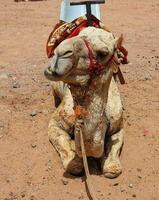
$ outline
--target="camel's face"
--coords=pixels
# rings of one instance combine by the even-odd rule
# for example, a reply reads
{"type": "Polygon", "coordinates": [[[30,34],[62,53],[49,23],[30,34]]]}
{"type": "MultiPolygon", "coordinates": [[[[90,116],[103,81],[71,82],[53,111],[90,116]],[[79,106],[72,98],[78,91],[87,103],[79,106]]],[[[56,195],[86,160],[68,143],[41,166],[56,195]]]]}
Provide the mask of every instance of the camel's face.
{"type": "Polygon", "coordinates": [[[94,57],[97,61],[98,62],[103,65],[106,64],[111,57],[114,51],[115,45],[115,40],[112,34],[101,29],[98,29],[93,27],[89,27],[81,31],[80,35],[64,41],[56,48],[55,53],[48,67],[45,71],[45,75],[49,80],[56,81],[62,81],[71,84],[86,85],[90,78],[89,71],[90,59],[87,46],[86,47],[85,40],[89,42],[90,47],[94,57]]]}

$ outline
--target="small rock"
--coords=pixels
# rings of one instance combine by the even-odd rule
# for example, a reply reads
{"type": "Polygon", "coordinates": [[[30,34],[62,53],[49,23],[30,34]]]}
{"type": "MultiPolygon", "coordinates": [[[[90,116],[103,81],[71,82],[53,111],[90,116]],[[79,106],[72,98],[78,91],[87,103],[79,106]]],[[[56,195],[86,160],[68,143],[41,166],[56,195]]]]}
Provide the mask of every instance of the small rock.
{"type": "Polygon", "coordinates": [[[14,196],[13,192],[11,192],[10,191],[9,196],[14,196]]]}
{"type": "Polygon", "coordinates": [[[144,78],[145,82],[146,81],[150,79],[147,77],[144,78]]]}
{"type": "Polygon", "coordinates": [[[122,192],[123,192],[126,190],[124,189],[119,190],[122,192]]]}
{"type": "Polygon", "coordinates": [[[27,181],[28,186],[31,186],[32,185],[31,181],[27,181]]]}
{"type": "Polygon", "coordinates": [[[5,181],[8,183],[10,183],[10,180],[8,179],[5,181]]]}
{"type": "Polygon", "coordinates": [[[136,194],[133,194],[132,197],[136,198],[136,194]]]}
{"type": "Polygon", "coordinates": [[[143,171],[139,168],[137,168],[137,171],[139,172],[143,171]]]}
{"type": "Polygon", "coordinates": [[[22,198],[26,197],[25,196],[25,192],[22,192],[21,195],[22,198]]]}
{"type": "Polygon", "coordinates": [[[117,183],[113,184],[113,186],[118,186],[119,184],[120,183],[117,183]]]}
{"type": "Polygon", "coordinates": [[[129,122],[126,123],[128,124],[126,125],[131,126],[131,123],[129,122]]]}
{"type": "Polygon", "coordinates": [[[14,82],[13,84],[13,88],[20,88],[20,84],[18,82],[14,82]]]}
{"type": "Polygon", "coordinates": [[[133,188],[133,184],[129,184],[129,188],[133,188]]]}
{"type": "Polygon", "coordinates": [[[33,117],[37,115],[39,113],[35,110],[29,115],[33,117]]]}
{"type": "Polygon", "coordinates": [[[83,199],[83,195],[82,194],[77,198],[79,199],[83,199]]]}
{"type": "Polygon", "coordinates": [[[38,146],[34,143],[32,144],[31,145],[32,148],[36,148],[38,146]]]}
{"type": "Polygon", "coordinates": [[[34,200],[35,199],[33,194],[30,198],[30,200],[34,200]]]}
{"type": "Polygon", "coordinates": [[[61,180],[63,184],[64,185],[68,185],[68,181],[64,179],[61,179],[61,180]]]}

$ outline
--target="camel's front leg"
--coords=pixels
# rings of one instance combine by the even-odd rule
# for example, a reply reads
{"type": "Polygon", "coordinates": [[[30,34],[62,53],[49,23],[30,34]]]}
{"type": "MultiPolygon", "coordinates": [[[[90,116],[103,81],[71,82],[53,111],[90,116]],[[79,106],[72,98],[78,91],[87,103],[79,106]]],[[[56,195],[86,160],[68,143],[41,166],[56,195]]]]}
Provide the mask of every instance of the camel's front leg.
{"type": "Polygon", "coordinates": [[[59,153],[64,169],[67,170],[65,171],[74,175],[80,175],[83,171],[83,164],[82,159],[77,156],[74,149],[75,143],[74,145],[74,140],[71,140],[70,135],[62,129],[57,125],[54,119],[51,119],[49,126],[49,132],[48,130],[49,138],[50,142],[51,142],[58,153],[59,153]]]}
{"type": "Polygon", "coordinates": [[[121,163],[120,162],[119,157],[123,143],[123,139],[124,131],[122,128],[120,131],[111,136],[110,137],[106,147],[106,154],[103,158],[102,164],[102,168],[104,176],[108,178],[114,178],[120,175],[122,171],[121,163]]]}
{"type": "Polygon", "coordinates": [[[119,160],[119,156],[123,143],[123,137],[124,133],[123,126],[123,108],[119,91],[116,83],[113,77],[112,79],[109,90],[106,110],[106,114],[109,122],[109,126],[108,135],[106,139],[105,150],[106,148],[106,153],[103,158],[102,165],[103,172],[106,177],[110,178],[114,178],[118,176],[122,171],[122,168],[119,160]]]}
{"type": "Polygon", "coordinates": [[[55,98],[57,97],[56,96],[60,98],[61,102],[60,103],[54,112],[52,116],[49,124],[48,131],[49,139],[59,154],[63,165],[65,170],[70,173],[74,175],[80,175],[83,171],[83,164],[82,159],[77,156],[75,152],[75,147],[74,140],[71,139],[71,135],[73,135],[73,130],[74,121],[73,100],[70,92],[68,87],[61,82],[57,82],[53,84],[53,93],[55,98]]]}

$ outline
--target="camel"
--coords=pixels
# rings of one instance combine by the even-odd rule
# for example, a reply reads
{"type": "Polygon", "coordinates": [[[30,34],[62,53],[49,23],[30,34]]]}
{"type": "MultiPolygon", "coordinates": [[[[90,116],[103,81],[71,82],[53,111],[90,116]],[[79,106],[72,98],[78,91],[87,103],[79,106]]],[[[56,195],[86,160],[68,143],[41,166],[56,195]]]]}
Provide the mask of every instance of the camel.
{"type": "Polygon", "coordinates": [[[92,157],[98,160],[101,166],[101,170],[103,175],[108,178],[114,178],[118,176],[122,173],[122,167],[119,158],[123,143],[123,137],[124,133],[123,124],[123,107],[120,94],[115,80],[113,74],[118,68],[120,62],[116,55],[117,50],[117,46],[121,43],[120,38],[114,38],[113,34],[102,29],[93,27],[87,27],[82,30],[79,35],[61,42],[55,50],[54,55],[44,73],[47,79],[53,81],[52,84],[53,93],[55,98],[56,108],[52,115],[48,128],[49,139],[60,156],[63,166],[67,173],[70,173],[77,176],[83,174],[84,170],[79,135],[79,129],[82,127],[86,157],[92,157]]]}

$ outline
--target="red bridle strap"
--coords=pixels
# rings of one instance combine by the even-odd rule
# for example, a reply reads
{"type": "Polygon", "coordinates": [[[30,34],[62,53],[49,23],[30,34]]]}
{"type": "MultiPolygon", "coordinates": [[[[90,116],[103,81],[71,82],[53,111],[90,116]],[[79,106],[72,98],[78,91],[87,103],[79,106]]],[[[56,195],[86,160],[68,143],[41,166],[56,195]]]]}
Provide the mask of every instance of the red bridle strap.
{"type": "Polygon", "coordinates": [[[89,70],[91,73],[100,74],[101,70],[102,72],[114,58],[114,52],[113,54],[106,64],[104,65],[98,62],[97,61],[94,57],[93,53],[91,49],[88,41],[84,39],[85,44],[88,50],[88,55],[90,62],[89,66],[89,70]]]}

